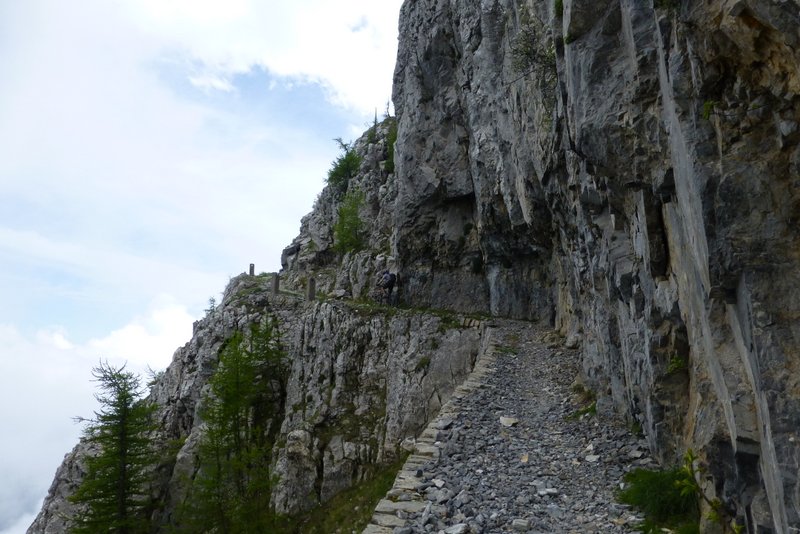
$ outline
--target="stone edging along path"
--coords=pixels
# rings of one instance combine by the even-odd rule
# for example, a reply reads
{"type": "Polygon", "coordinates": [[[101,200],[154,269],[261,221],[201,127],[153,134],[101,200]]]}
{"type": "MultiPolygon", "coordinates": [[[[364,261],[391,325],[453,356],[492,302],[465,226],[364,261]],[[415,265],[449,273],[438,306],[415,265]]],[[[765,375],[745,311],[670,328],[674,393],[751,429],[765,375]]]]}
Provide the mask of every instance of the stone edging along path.
{"type": "MultiPolygon", "coordinates": [[[[476,363],[467,379],[455,389],[450,399],[443,405],[438,413],[416,440],[414,450],[404,464],[387,496],[378,503],[370,524],[363,530],[362,534],[392,534],[395,527],[405,527],[408,522],[400,517],[408,513],[416,513],[424,511],[429,504],[416,490],[423,483],[421,471],[428,462],[440,456],[440,443],[438,437],[441,429],[451,424],[459,409],[457,401],[467,396],[474,390],[484,385],[486,378],[492,371],[492,366],[497,357],[494,344],[490,344],[489,348],[476,363]]],[[[494,327],[487,327],[487,333],[492,336],[494,327]]]]}
{"type": "Polygon", "coordinates": [[[578,352],[560,347],[554,336],[521,321],[495,320],[486,328],[488,348],[477,362],[474,369],[416,440],[415,448],[396,477],[393,487],[378,504],[363,534],[410,534],[430,532],[449,534],[482,534],[516,532],[629,533],[641,519],[630,508],[615,502],[614,494],[625,472],[636,467],[654,467],[643,439],[635,436],[618,421],[607,417],[600,421],[591,414],[575,417],[582,404],[570,387],[578,371],[578,352]]]}

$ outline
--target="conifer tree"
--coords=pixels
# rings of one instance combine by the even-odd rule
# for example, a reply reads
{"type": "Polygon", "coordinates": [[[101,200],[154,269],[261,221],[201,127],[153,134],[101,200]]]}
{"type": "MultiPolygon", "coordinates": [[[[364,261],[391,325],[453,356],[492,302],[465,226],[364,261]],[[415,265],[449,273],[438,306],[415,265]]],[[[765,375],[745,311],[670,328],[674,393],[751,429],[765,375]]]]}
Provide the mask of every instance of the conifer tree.
{"type": "Polygon", "coordinates": [[[78,533],[91,533],[104,532],[120,534],[133,534],[149,531],[149,472],[155,464],[156,456],[148,435],[154,430],[153,414],[154,406],[144,401],[139,376],[101,361],[92,371],[100,391],[95,395],[101,406],[92,419],[78,419],[89,423],[84,431],[85,439],[96,446],[97,454],[86,457],[87,472],[80,486],[70,498],[71,502],[84,505],[74,519],[71,532],[78,533]]]}
{"type": "Polygon", "coordinates": [[[365,244],[365,234],[366,224],[360,217],[359,212],[361,207],[364,203],[365,197],[364,193],[359,190],[355,189],[347,193],[340,204],[337,211],[338,217],[334,227],[334,249],[338,252],[343,254],[352,251],[358,251],[364,248],[365,244]]]}
{"type": "Polygon", "coordinates": [[[210,393],[204,400],[201,413],[206,428],[199,452],[199,471],[180,521],[179,530],[195,532],[208,531],[227,533],[268,531],[272,520],[269,505],[272,481],[269,467],[272,444],[279,425],[275,422],[282,416],[287,369],[284,354],[280,348],[275,321],[269,320],[254,326],[247,335],[237,331],[221,350],[218,368],[210,381],[210,393]]]}

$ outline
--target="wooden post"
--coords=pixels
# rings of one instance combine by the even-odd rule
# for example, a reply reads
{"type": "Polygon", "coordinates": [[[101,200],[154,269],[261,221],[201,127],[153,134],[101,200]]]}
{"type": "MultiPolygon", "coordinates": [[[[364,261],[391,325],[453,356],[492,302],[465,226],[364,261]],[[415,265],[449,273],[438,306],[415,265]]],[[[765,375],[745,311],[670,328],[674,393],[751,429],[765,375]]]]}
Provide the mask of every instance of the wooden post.
{"type": "Polygon", "coordinates": [[[250,276],[254,276],[255,274],[255,267],[253,263],[252,262],[249,266],[249,274],[250,276]]]}
{"type": "Polygon", "coordinates": [[[277,273],[273,273],[272,282],[272,293],[273,297],[275,297],[279,294],[280,280],[279,273],[275,272],[277,273]]]}
{"type": "Polygon", "coordinates": [[[307,284],[306,300],[311,301],[315,300],[315,278],[309,276],[307,284]]]}

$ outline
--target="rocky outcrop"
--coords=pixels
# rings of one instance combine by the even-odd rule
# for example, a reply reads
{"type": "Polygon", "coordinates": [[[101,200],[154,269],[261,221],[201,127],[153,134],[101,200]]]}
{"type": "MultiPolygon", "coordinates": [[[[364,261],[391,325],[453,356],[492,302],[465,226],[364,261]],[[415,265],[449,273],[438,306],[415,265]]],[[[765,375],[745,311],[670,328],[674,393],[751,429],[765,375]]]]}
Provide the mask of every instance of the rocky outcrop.
{"type": "Polygon", "coordinates": [[[346,191],[327,185],[318,196],[311,212],[301,220],[300,233],[282,253],[281,283],[286,288],[303,291],[310,277],[315,280],[316,289],[327,295],[368,298],[380,273],[385,269],[398,270],[395,260],[391,253],[390,240],[393,233],[392,218],[397,189],[389,145],[396,131],[396,120],[388,116],[381,123],[377,123],[349,146],[359,157],[361,162],[359,172],[347,181],[346,191]],[[341,253],[336,251],[334,227],[339,218],[339,210],[346,193],[360,192],[363,196],[358,215],[365,226],[361,233],[364,241],[362,249],[341,253]]]}
{"type": "MultiPolygon", "coordinates": [[[[277,318],[290,369],[285,385],[284,413],[275,423],[280,426],[272,453],[275,482],[272,502],[279,513],[294,514],[325,500],[370,475],[378,465],[397,459],[403,441],[415,437],[471,370],[481,349],[481,326],[478,321],[457,315],[407,312],[333,302],[306,302],[290,294],[272,295],[270,277],[242,275],[231,280],[221,304],[195,325],[193,338],[173,355],[173,362],[151,388],[150,399],[158,405],[160,433],[155,437],[165,451],[173,450],[157,468],[160,481],[153,494],[162,505],[156,513],[155,524],[170,525],[197,469],[198,448],[204,429],[198,410],[218,361],[221,348],[230,337],[269,316],[277,318]]],[[[83,479],[82,459],[91,452],[82,441],[60,467],[41,512],[28,532],[64,532],[73,509],[66,499],[83,479]]]]}
{"type": "Polygon", "coordinates": [[[434,315],[411,313],[383,314],[368,309],[354,312],[342,303],[321,303],[308,311],[290,343],[303,357],[292,358],[291,378],[288,383],[287,409],[281,430],[287,444],[278,451],[276,474],[281,482],[273,497],[276,510],[285,513],[297,513],[310,503],[325,500],[362,479],[377,464],[396,460],[402,441],[415,438],[472,368],[480,350],[480,332],[473,320],[460,318],[457,323],[434,315]]]}
{"type": "Polygon", "coordinates": [[[93,452],[86,442],[80,441],[64,458],[56,473],[42,508],[27,532],[31,533],[54,534],[61,534],[68,531],[66,519],[74,515],[77,507],[69,501],[69,497],[75,492],[86,473],[85,457],[93,452]]]}
{"type": "Polygon", "coordinates": [[[552,245],[550,212],[537,176],[547,168],[552,139],[544,147],[536,134],[539,119],[553,102],[539,102],[539,83],[508,83],[519,74],[509,72],[508,41],[517,16],[513,3],[493,2],[465,5],[448,2],[406,2],[401,11],[400,40],[393,96],[399,120],[397,144],[397,198],[394,215],[395,231],[393,244],[404,278],[403,295],[416,303],[533,319],[548,319],[552,305],[549,270],[552,245]]]}
{"type": "Polygon", "coordinates": [[[793,2],[713,1],[701,3],[567,0],[554,2],[500,0],[468,4],[434,0],[404,3],[394,97],[399,120],[394,252],[407,281],[404,297],[419,303],[443,302],[456,309],[479,309],[520,317],[547,317],[551,305],[556,327],[582,346],[584,379],[600,394],[600,407],[615,408],[642,426],[654,452],[665,462],[674,462],[687,447],[702,451],[713,476],[709,487],[752,532],[784,532],[800,526],[796,432],[800,392],[794,378],[800,338],[798,328],[798,169],[800,165],[797,30],[800,13],[793,2]]]}

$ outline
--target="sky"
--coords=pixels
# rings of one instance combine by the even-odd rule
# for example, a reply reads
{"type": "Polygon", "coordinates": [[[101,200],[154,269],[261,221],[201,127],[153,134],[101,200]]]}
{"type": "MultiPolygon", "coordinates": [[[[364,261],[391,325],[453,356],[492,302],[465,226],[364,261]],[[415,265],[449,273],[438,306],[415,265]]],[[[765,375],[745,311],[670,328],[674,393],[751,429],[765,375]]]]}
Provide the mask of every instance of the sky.
{"type": "Polygon", "coordinates": [[[401,0],[109,0],[0,0],[0,298],[0,509],[0,534],[24,533],[38,511],[59,464],[78,439],[82,428],[72,418],[91,415],[96,408],[91,370],[102,359],[141,374],[167,367],[175,350],[190,339],[193,321],[201,317],[210,297],[219,301],[226,282],[254,262],[257,272],[279,270],[281,250],[298,234],[301,217],[309,211],[339,150],[334,138],[355,139],[388,105],[397,44],[397,21],[401,0]]]}

